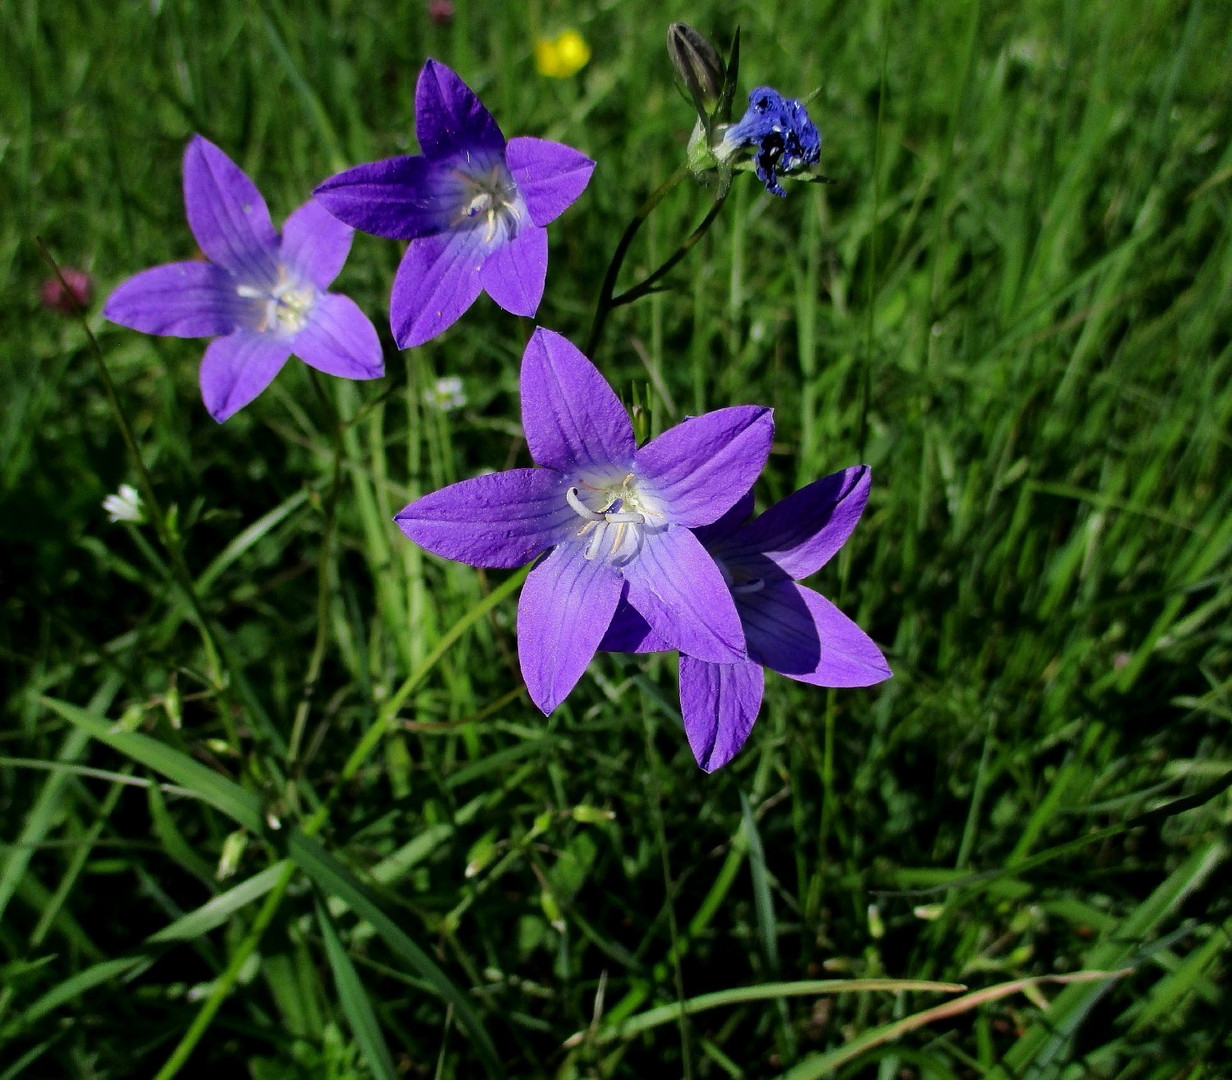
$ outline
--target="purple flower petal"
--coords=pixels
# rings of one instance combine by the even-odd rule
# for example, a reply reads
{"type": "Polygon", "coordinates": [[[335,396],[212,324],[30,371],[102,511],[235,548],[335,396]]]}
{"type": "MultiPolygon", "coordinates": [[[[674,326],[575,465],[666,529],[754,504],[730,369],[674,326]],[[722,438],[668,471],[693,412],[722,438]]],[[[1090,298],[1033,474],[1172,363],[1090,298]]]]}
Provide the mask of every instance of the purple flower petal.
{"type": "Polygon", "coordinates": [[[763,696],[764,676],[762,667],[754,663],[712,664],[682,655],[679,664],[680,698],[686,736],[698,764],[707,774],[724,765],[741,749],[755,722],[763,696]]]}
{"type": "Polygon", "coordinates": [[[594,162],[573,148],[556,142],[528,137],[517,137],[509,141],[506,150],[507,166],[527,205],[532,221],[539,227],[545,226],[559,216],[585,189],[595,166],[594,162]]]}
{"type": "Polygon", "coordinates": [[[291,353],[290,339],[271,334],[255,334],[245,330],[238,330],[225,337],[216,338],[206,349],[199,373],[200,385],[204,402],[212,417],[220,423],[250,402],[272,381],[291,353]]]}
{"type": "Polygon", "coordinates": [[[871,484],[871,471],[867,465],[858,465],[817,480],[770,507],[728,544],[723,547],[723,557],[734,559],[745,553],[760,553],[772,560],[792,579],[802,579],[817,571],[839,550],[849,537],[866,505],[871,484]]]}
{"type": "Polygon", "coordinates": [[[351,379],[377,378],[384,374],[383,356],[377,332],[368,318],[350,298],[340,294],[324,293],[319,296],[307,325],[293,339],[293,352],[305,362],[328,374],[351,379]]]}
{"type": "Polygon", "coordinates": [[[791,678],[821,686],[852,687],[873,685],[890,677],[891,673],[880,650],[861,629],[830,602],[813,590],[789,581],[780,581],[740,598],[739,606],[748,642],[750,658],[791,678]]]}
{"type": "Polygon", "coordinates": [[[619,576],[601,560],[585,560],[575,545],[562,545],[554,549],[528,576],[519,599],[517,625],[520,663],[530,698],[547,715],[568,695],[589,664],[611,620],[624,586],[619,576]]]}
{"type": "Polygon", "coordinates": [[[314,190],[314,196],[332,215],[349,225],[375,235],[398,239],[409,239],[437,234],[449,229],[463,204],[464,180],[449,161],[435,162],[421,156],[401,156],[355,166],[326,180],[314,190]]]}
{"type": "Polygon", "coordinates": [[[636,445],[630,417],[596,367],[573,345],[557,333],[537,327],[525,351],[520,376],[523,428],[532,459],[541,465],[572,473],[596,466],[612,471],[625,468],[633,462],[636,445]]]}
{"type": "Polygon", "coordinates": [[[276,276],[279,241],[264,200],[254,184],[224,152],[200,135],[194,135],[184,156],[184,197],[189,225],[202,251],[213,262],[232,272],[241,281],[252,284],[273,281],[276,276]]]}
{"type": "Polygon", "coordinates": [[[448,328],[469,308],[481,291],[480,271],[485,257],[480,230],[445,233],[412,241],[398,269],[391,295],[391,326],[399,347],[404,349],[423,344],[448,328]]]}
{"type": "Polygon", "coordinates": [[[734,602],[718,567],[696,538],[685,528],[671,526],[661,532],[646,535],[639,553],[620,569],[629,584],[628,601],[670,647],[700,659],[724,664],[746,659],[744,635],[734,602]]]}
{"type": "Polygon", "coordinates": [[[669,521],[688,526],[701,526],[715,521],[750,489],[768,457],[773,432],[772,409],[758,406],[735,406],[689,418],[655,438],[636,453],[636,469],[646,488],[660,497],[669,508],[669,521]]]}
{"type": "Polygon", "coordinates": [[[214,336],[230,333],[236,326],[244,306],[237,295],[235,281],[226,270],[207,262],[181,262],[150,268],[125,281],[112,292],[104,305],[103,314],[110,321],[145,333],[185,337],[214,336]]]}
{"type": "Polygon", "coordinates": [[[501,153],[505,146],[505,139],[494,119],[473,92],[451,68],[430,58],[421,71],[417,82],[415,103],[416,133],[422,152],[430,158],[443,158],[467,149],[501,153]]]}
{"type": "Polygon", "coordinates": [[[647,653],[669,651],[672,647],[657,634],[640,614],[628,604],[627,599],[622,599],[599,646],[600,651],[627,653],[647,653]]]}
{"type": "Polygon", "coordinates": [[[694,528],[694,533],[708,550],[713,550],[713,546],[734,533],[752,516],[754,508],[754,493],[750,490],[743,495],[735,504],[718,519],[711,524],[694,528]]]}
{"type": "Polygon", "coordinates": [[[565,478],[557,471],[542,469],[518,469],[470,478],[429,494],[406,506],[394,520],[409,538],[436,555],[477,566],[507,568],[523,565],[568,536],[578,519],[564,499],[565,478]]]}
{"type": "Polygon", "coordinates": [[[281,258],[283,263],[294,272],[295,276],[323,290],[331,284],[341,270],[350,251],[354,229],[339,220],[314,199],[297,209],[284,224],[281,243],[281,258]]]}
{"type": "Polygon", "coordinates": [[[534,316],[543,295],[548,259],[547,231],[525,221],[513,240],[499,246],[487,257],[480,272],[481,284],[495,302],[506,311],[516,315],[534,316]]]}

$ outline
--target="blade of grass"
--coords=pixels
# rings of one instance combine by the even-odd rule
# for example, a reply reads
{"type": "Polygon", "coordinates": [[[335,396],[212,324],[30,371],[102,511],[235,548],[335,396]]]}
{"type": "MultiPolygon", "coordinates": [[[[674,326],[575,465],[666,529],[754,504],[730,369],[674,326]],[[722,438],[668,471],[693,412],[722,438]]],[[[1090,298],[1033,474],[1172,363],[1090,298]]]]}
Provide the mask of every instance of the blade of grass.
{"type": "Polygon", "coordinates": [[[967,989],[964,985],[955,983],[890,979],[831,979],[794,982],[777,982],[708,993],[681,1002],[658,1006],[624,1020],[605,1024],[596,1032],[583,1031],[575,1033],[564,1044],[567,1048],[589,1039],[599,1044],[630,1039],[660,1025],[676,1021],[681,1009],[691,1016],[718,1007],[794,997],[817,997],[830,994],[848,993],[920,991],[957,993],[967,989]]]}
{"type": "Polygon", "coordinates": [[[858,1058],[866,1050],[892,1040],[935,1021],[959,1015],[979,1006],[1046,983],[1077,983],[1113,979],[1127,973],[1123,971],[1083,971],[1067,975],[1035,977],[1015,980],[970,993],[935,1007],[867,1031],[832,1051],[811,1056],[774,1080],[817,1080],[833,1073],[841,1066],[858,1058]]]}
{"type": "Polygon", "coordinates": [[[344,866],[329,854],[314,838],[297,831],[289,837],[289,849],[296,863],[325,894],[341,900],[359,917],[370,924],[391,949],[411,966],[431,989],[454,1009],[454,1017],[472,1040],[490,1076],[499,1077],[505,1074],[490,1038],[468,1000],[438,966],[373,900],[362,883],[344,866]]]}
{"type": "Polygon", "coordinates": [[[314,905],[317,924],[324,940],[326,956],[332,971],[340,1003],[365,1061],[378,1080],[396,1080],[398,1074],[371,1003],[360,979],[339,937],[337,929],[325,906],[318,897],[314,905]]]}
{"type": "Polygon", "coordinates": [[[86,733],[140,763],[170,778],[244,827],[259,835],[264,827],[260,799],[217,772],[151,737],[138,733],[121,731],[97,714],[67,702],[45,696],[40,699],[48,708],[86,733]]]}
{"type": "MultiPolygon", "coordinates": [[[[1200,886],[1228,854],[1228,842],[1217,836],[1187,859],[1143,902],[1120,925],[1109,931],[1086,957],[1092,967],[1119,967],[1130,961],[1148,936],[1158,932],[1163,922],[1174,913],[1186,896],[1200,886]]],[[[1034,1023],[1009,1051],[993,1076],[1002,1080],[1017,1076],[1030,1065],[1052,1059],[1085,1018],[1098,999],[1101,987],[1075,986],[1064,990],[1050,1007],[1046,1021],[1034,1023]]]]}

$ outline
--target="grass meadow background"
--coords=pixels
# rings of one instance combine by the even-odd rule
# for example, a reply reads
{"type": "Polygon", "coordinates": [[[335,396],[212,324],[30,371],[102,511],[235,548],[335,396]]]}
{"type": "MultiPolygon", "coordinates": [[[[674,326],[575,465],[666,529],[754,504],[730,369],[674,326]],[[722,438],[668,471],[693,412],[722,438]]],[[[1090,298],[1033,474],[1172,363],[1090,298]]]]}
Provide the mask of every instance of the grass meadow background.
{"type": "MultiPolygon", "coordinates": [[[[455,4],[452,23],[438,26],[421,3],[9,0],[0,12],[6,73],[0,83],[0,536],[0,680],[0,1079],[234,1076],[270,1080],[430,1077],[1191,1080],[1232,1075],[1228,866],[1232,751],[1232,484],[1232,17],[1219,0],[701,3],[455,4]],[[437,342],[400,354],[387,336],[387,298],[401,245],[359,234],[340,281],[386,336],[388,377],[376,383],[312,382],[298,361],[225,426],[208,418],[195,383],[204,342],[141,336],[100,319],[106,292],[143,267],[193,257],[181,196],[180,156],[194,131],[213,139],[255,179],[279,224],[321,179],[350,164],[414,150],[413,80],[429,55],[456,67],[510,134],[568,141],[599,162],[587,192],[553,227],[547,290],[537,321],[583,343],[608,257],[637,204],[679,164],[693,119],[663,49],[667,22],[683,19],[723,44],[742,26],[741,96],[762,82],[810,99],[832,187],[795,185],[782,201],[740,176],[717,224],[657,294],[613,315],[595,360],[625,400],[647,402],[651,428],[730,403],[773,404],[777,435],[758,505],[860,460],[873,466],[873,498],[850,544],[814,581],[885,648],[895,678],[870,690],[819,691],[770,674],[761,717],[743,753],[714,776],[697,770],[681,733],[672,657],[599,656],[568,701],[545,720],[521,690],[513,632],[518,578],[425,556],[390,521],[411,497],[479,471],[529,463],[518,422],[517,363],[533,325],[482,300],[437,342]],[[138,478],[80,322],[39,306],[47,268],[34,239],[96,280],[87,315],[169,526],[109,524],[102,498],[138,478]],[[572,25],[592,44],[591,63],[571,80],[536,75],[532,42],[572,25]],[[450,413],[423,404],[440,376],[460,376],[468,404],[450,413]],[[969,990],[902,989],[902,980],[959,983],[969,990]]],[[[711,194],[690,184],[662,205],[635,243],[624,281],[653,269],[706,212],[711,194]]]]}

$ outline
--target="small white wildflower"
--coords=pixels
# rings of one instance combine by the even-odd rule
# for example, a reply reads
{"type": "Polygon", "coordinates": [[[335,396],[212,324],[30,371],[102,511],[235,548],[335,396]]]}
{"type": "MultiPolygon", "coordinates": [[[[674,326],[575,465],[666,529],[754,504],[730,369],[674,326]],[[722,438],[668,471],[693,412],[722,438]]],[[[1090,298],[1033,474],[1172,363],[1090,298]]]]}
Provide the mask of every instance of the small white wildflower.
{"type": "Polygon", "coordinates": [[[430,407],[446,412],[461,408],[467,404],[467,400],[460,377],[454,376],[448,376],[437,379],[432,387],[425,390],[423,395],[425,404],[430,407]]]}
{"type": "Polygon", "coordinates": [[[145,521],[140,493],[132,486],[128,484],[121,484],[117,492],[107,496],[102,505],[111,522],[126,521],[138,523],[145,521]]]}

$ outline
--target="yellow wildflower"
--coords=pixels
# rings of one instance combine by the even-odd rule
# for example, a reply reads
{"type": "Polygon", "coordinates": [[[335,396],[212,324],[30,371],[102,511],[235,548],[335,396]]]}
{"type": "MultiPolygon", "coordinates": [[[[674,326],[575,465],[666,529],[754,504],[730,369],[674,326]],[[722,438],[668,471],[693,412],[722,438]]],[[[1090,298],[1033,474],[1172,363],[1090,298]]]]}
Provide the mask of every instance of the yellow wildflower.
{"type": "Polygon", "coordinates": [[[586,42],[576,30],[567,29],[554,38],[541,38],[534,43],[535,64],[537,71],[543,76],[559,78],[571,77],[583,68],[590,59],[591,52],[586,42]]]}

